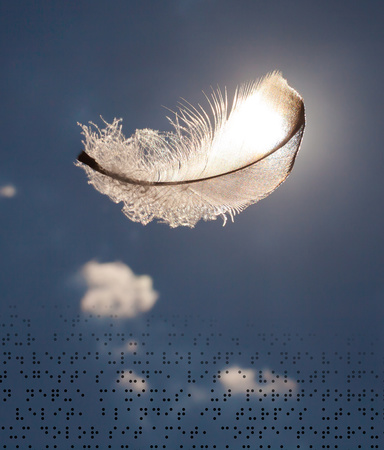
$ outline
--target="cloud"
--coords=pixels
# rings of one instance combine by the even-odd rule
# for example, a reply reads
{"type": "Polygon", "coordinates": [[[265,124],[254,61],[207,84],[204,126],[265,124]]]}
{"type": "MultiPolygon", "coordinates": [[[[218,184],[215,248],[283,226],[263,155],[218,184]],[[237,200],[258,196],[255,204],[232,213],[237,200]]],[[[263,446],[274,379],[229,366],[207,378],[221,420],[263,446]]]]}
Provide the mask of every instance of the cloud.
{"type": "Polygon", "coordinates": [[[292,379],[283,377],[273,373],[269,370],[263,370],[260,381],[256,381],[255,376],[256,378],[257,371],[252,369],[245,369],[238,366],[234,366],[221,373],[219,379],[224,388],[231,391],[232,394],[243,394],[251,391],[258,396],[262,396],[272,394],[280,394],[278,395],[293,393],[297,388],[297,383],[292,379]]]}
{"type": "Polygon", "coordinates": [[[5,185],[1,187],[0,188],[0,197],[11,198],[15,196],[17,192],[16,188],[12,185],[5,185]]]}
{"type": "Polygon", "coordinates": [[[130,341],[126,344],[125,349],[125,351],[132,354],[136,353],[138,350],[138,343],[135,341],[130,341]]]}
{"type": "Polygon", "coordinates": [[[90,261],[83,266],[81,270],[81,274],[88,286],[88,289],[81,301],[81,308],[84,311],[106,316],[115,315],[115,316],[132,318],[143,312],[150,310],[154,305],[158,297],[158,293],[152,289],[153,282],[151,277],[147,275],[136,276],[128,266],[120,262],[103,263],[99,263],[95,261],[90,261]]]}
{"type": "Polygon", "coordinates": [[[138,375],[132,370],[127,369],[122,371],[119,379],[120,385],[125,388],[129,387],[133,390],[139,393],[145,393],[149,388],[147,381],[141,376],[138,375]]]}

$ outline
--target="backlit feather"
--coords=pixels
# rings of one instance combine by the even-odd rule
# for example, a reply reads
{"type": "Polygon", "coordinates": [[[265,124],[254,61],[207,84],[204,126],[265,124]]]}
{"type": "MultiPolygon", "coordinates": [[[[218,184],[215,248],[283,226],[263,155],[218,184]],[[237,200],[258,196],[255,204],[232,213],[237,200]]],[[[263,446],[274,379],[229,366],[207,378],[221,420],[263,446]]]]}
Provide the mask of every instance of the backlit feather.
{"type": "Polygon", "coordinates": [[[138,130],[129,138],[123,137],[121,120],[115,119],[111,125],[105,122],[106,128],[100,129],[96,126],[82,126],[85,150],[79,155],[77,164],[86,171],[90,184],[117,203],[124,202],[123,212],[129,219],[146,224],[154,219],[160,219],[172,227],[183,226],[193,227],[200,219],[213,220],[222,215],[225,224],[227,214],[231,217],[270,194],[286,179],[292,169],[301,141],[305,125],[304,105],[301,96],[291,88],[278,72],[273,72],[260,81],[242,86],[236,92],[230,112],[228,108],[227,95],[217,91],[207,98],[210,108],[209,114],[201,107],[196,108],[187,103],[181,106],[171,121],[173,132],[161,132],[149,129],[138,130]]]}

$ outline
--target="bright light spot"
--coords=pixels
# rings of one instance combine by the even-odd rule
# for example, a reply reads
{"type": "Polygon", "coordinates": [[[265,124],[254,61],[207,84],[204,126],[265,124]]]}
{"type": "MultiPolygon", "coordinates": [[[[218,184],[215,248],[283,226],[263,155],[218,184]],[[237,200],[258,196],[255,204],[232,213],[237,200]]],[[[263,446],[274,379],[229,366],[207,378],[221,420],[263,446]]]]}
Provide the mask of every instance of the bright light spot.
{"type": "Polygon", "coordinates": [[[15,187],[12,185],[6,185],[2,187],[0,187],[0,196],[3,197],[7,198],[11,198],[15,196],[17,192],[15,187]]]}
{"type": "Polygon", "coordinates": [[[218,132],[212,144],[211,154],[209,157],[209,164],[204,172],[204,176],[213,175],[216,173],[224,173],[228,168],[228,161],[236,161],[236,168],[241,168],[253,163],[267,155],[287,137],[287,132],[289,126],[284,108],[281,111],[277,110],[270,98],[261,92],[257,91],[250,96],[240,101],[238,106],[232,111],[227,121],[222,128],[218,132]]]}
{"type": "Polygon", "coordinates": [[[286,134],[286,126],[284,116],[280,113],[270,104],[260,92],[256,92],[254,95],[250,96],[230,118],[228,122],[228,134],[234,137],[228,136],[231,139],[237,139],[242,138],[246,150],[250,149],[255,157],[255,151],[263,154],[274,148],[277,144],[283,140],[286,134]]]}

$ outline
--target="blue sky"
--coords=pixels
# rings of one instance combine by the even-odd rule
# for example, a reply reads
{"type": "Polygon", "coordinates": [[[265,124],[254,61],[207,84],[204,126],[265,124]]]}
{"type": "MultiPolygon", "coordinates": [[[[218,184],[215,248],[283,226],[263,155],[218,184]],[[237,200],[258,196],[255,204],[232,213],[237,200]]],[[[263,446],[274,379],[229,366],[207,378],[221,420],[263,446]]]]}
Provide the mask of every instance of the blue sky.
{"type": "MultiPolygon", "coordinates": [[[[140,335],[149,316],[155,334],[165,317],[197,316],[218,321],[224,334],[248,342],[253,332],[328,336],[335,332],[345,335],[374,335],[379,339],[376,350],[382,348],[383,294],[383,176],[382,78],[383,6],[378,2],[308,2],[209,0],[62,2],[4,2],[0,7],[0,38],[2,95],[0,148],[2,160],[0,167],[1,260],[0,281],[4,317],[8,317],[8,305],[15,305],[23,316],[35,321],[36,333],[43,335],[44,323],[37,312],[41,306],[69,309],[73,317],[82,316],[81,301],[89,287],[81,276],[82,267],[91,260],[100,263],[121,261],[137,275],[149,275],[159,296],[151,310],[118,323],[140,335]],[[195,229],[171,229],[164,224],[152,223],[146,226],[128,221],[118,206],[89,186],[83,172],[73,164],[82,147],[79,123],[101,123],[100,114],[110,123],[115,118],[123,118],[123,131],[127,137],[142,127],[169,131],[166,107],[174,109],[181,97],[195,104],[205,101],[202,91],[208,92],[211,86],[227,86],[230,98],[237,85],[260,77],[277,69],[304,98],[308,124],[292,175],[276,192],[223,226],[221,220],[198,223],[195,229]]],[[[323,349],[330,352],[335,344],[331,339],[323,349]]],[[[57,329],[66,330],[58,318],[57,329]]],[[[188,345],[178,351],[188,352],[188,345]]]]}

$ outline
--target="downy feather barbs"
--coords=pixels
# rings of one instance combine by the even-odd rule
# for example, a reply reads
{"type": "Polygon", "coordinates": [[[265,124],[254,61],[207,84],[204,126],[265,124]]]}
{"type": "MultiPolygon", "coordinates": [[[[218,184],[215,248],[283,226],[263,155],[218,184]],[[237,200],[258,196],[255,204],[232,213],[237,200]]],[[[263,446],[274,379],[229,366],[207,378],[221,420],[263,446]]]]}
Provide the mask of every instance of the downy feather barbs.
{"type": "Polygon", "coordinates": [[[227,214],[231,217],[270,194],[286,179],[291,171],[302,140],[305,124],[304,104],[300,95],[290,87],[278,72],[273,72],[260,81],[241,86],[236,93],[229,113],[227,94],[218,90],[207,98],[211,111],[211,116],[200,106],[196,108],[188,103],[180,106],[173,119],[168,118],[173,127],[174,132],[161,132],[149,129],[138,130],[129,138],[123,137],[121,120],[115,119],[102,130],[92,123],[90,127],[82,125],[85,149],[79,156],[76,164],[86,171],[90,184],[117,203],[124,202],[123,212],[129,219],[146,224],[154,219],[159,219],[172,227],[183,226],[193,227],[201,219],[214,220],[220,215],[226,223],[227,214]]]}

